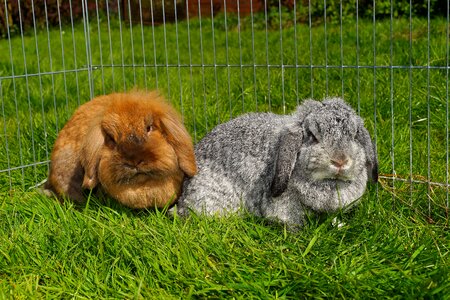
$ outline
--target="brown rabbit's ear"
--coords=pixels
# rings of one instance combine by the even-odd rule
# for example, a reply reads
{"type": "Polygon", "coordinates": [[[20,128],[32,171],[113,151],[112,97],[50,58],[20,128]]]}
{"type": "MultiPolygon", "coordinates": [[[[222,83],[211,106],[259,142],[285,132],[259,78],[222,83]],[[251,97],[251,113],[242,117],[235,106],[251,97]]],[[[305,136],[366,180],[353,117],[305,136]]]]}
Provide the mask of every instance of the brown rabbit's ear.
{"type": "Polygon", "coordinates": [[[180,119],[175,111],[169,110],[161,114],[160,117],[161,126],[164,133],[169,144],[173,147],[178,159],[180,167],[187,176],[192,177],[197,173],[197,169],[193,145],[192,140],[189,134],[183,125],[180,119]]]}
{"type": "Polygon", "coordinates": [[[100,160],[100,152],[102,147],[104,143],[104,137],[100,126],[94,126],[88,133],[82,147],[82,152],[81,163],[85,173],[83,179],[82,188],[87,189],[92,189],[96,187],[99,182],[98,177],[98,167],[100,160]]]}

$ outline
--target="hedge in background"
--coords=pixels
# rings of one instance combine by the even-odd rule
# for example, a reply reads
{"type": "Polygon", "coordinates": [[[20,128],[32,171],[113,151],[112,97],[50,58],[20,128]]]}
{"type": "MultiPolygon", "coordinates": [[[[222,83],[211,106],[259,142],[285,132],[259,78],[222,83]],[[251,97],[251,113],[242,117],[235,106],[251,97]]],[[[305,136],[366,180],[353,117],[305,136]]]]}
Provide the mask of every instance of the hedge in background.
{"type": "MultiPolygon", "coordinates": [[[[251,22],[251,26],[264,28],[267,20],[268,28],[280,28],[280,12],[283,27],[292,25],[294,20],[299,23],[307,23],[310,19],[315,24],[324,22],[326,16],[327,22],[336,23],[342,21],[353,20],[357,17],[362,18],[373,18],[373,13],[375,9],[376,19],[391,17],[407,17],[411,15],[415,17],[427,17],[429,11],[430,17],[447,16],[449,10],[447,0],[424,0],[416,1],[402,0],[397,1],[385,0],[355,0],[351,1],[341,0],[314,1],[304,0],[265,0],[263,11],[255,14],[251,22]]],[[[184,17],[186,13],[186,0],[139,0],[55,0],[40,1],[36,0],[6,0],[0,2],[0,35],[4,37],[17,33],[24,32],[34,27],[40,28],[56,26],[78,20],[83,18],[83,10],[88,12],[90,19],[95,18],[97,13],[104,14],[108,12],[114,16],[120,11],[127,20],[130,11],[133,21],[140,20],[135,16],[140,16],[139,7],[143,9],[142,18],[151,18],[148,9],[150,1],[152,1],[154,23],[162,23],[157,17],[162,1],[170,14],[175,2],[178,10],[178,17],[184,17]],[[82,3],[86,3],[86,8],[82,3]]],[[[231,19],[228,26],[233,26],[235,17],[228,12],[227,16],[231,19]]],[[[166,22],[174,21],[175,18],[166,15],[166,22]]],[[[241,26],[250,25],[244,19],[241,26]]],[[[147,24],[153,23],[151,19],[143,21],[147,24]]],[[[206,5],[206,1],[200,1],[206,5]]]]}
{"type": "MultiPolygon", "coordinates": [[[[9,0],[0,2],[0,35],[4,37],[8,37],[8,27],[10,35],[23,31],[24,32],[34,27],[40,28],[56,26],[78,20],[83,18],[83,9],[86,10],[83,5],[81,0],[47,0],[43,1],[33,0],[9,0]]],[[[117,13],[118,9],[117,0],[99,1],[87,0],[87,9],[91,18],[98,12],[105,13],[107,10],[111,13],[117,13]],[[98,2],[98,11],[97,5],[98,2]]]]}

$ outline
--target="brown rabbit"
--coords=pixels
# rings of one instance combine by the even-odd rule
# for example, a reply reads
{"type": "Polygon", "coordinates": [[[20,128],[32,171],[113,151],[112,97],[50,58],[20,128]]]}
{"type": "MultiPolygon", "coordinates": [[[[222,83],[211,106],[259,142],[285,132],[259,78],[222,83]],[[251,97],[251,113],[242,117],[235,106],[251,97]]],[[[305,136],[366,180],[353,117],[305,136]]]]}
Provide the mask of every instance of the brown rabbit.
{"type": "Polygon", "coordinates": [[[183,125],[177,112],[155,92],[134,92],[125,94],[118,93],[98,97],[80,106],[59,134],[52,151],[49,178],[44,188],[60,196],[66,196],[80,203],[84,203],[83,189],[92,189],[98,185],[101,189],[124,205],[133,208],[163,207],[172,204],[179,196],[184,175],[193,176],[197,171],[192,141],[183,125]]]}

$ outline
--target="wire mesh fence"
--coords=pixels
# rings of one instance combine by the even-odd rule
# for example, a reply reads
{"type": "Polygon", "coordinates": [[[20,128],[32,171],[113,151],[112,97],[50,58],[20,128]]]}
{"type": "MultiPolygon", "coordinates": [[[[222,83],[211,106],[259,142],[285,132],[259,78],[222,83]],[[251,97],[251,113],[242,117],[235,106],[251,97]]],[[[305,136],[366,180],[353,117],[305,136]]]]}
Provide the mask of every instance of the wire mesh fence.
{"type": "Polygon", "coordinates": [[[440,1],[440,11],[431,6],[437,2],[425,1],[424,13],[418,14],[412,1],[404,1],[400,17],[398,8],[392,1],[380,8],[375,1],[332,2],[247,0],[183,0],[31,1],[4,1],[0,3],[2,30],[0,68],[1,133],[0,180],[3,192],[13,192],[31,188],[46,178],[50,152],[58,132],[77,107],[97,95],[136,88],[160,90],[182,114],[186,125],[196,141],[216,125],[240,114],[251,111],[272,111],[278,113],[288,113],[306,98],[322,99],[327,96],[341,96],[353,106],[363,118],[376,143],[380,162],[381,182],[373,191],[381,199],[399,199],[412,207],[419,207],[430,213],[440,211],[448,218],[449,198],[449,3],[440,1]]]}

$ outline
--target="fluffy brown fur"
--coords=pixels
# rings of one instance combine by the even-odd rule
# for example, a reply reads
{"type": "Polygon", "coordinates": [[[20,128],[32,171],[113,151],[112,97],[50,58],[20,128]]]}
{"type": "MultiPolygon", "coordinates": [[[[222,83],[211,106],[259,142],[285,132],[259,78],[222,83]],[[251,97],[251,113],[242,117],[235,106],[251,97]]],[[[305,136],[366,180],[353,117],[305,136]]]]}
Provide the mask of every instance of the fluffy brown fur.
{"type": "Polygon", "coordinates": [[[177,112],[156,93],[133,92],[126,94],[112,94],[95,98],[81,106],[61,131],[56,141],[51,157],[51,166],[46,188],[61,196],[66,196],[78,202],[84,202],[83,189],[92,189],[98,185],[107,193],[126,206],[134,208],[162,207],[172,204],[179,195],[184,176],[193,176],[197,171],[192,141],[183,125],[177,112]]]}

